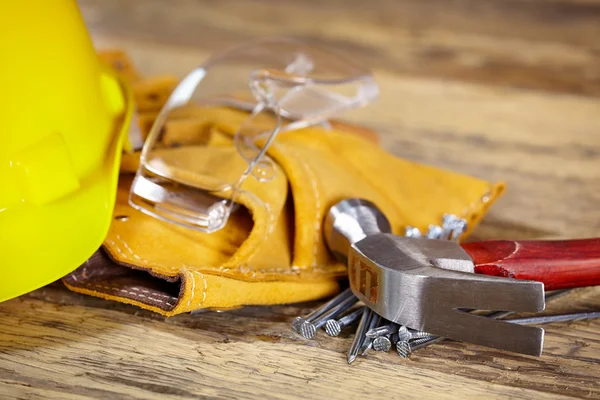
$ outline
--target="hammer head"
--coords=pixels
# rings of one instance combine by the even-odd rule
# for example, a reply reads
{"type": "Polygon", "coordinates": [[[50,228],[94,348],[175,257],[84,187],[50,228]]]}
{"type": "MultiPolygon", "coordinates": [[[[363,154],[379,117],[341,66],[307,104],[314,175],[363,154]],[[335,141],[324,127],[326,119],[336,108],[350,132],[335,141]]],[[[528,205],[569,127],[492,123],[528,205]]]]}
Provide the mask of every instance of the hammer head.
{"type": "Polygon", "coordinates": [[[524,312],[539,312],[545,308],[543,283],[473,274],[474,266],[470,257],[458,244],[446,241],[399,237],[385,232],[368,236],[352,245],[348,255],[348,262],[350,285],[355,295],[380,316],[402,325],[452,339],[524,354],[540,356],[543,348],[544,329],[498,321],[466,312],[463,309],[490,310],[524,312]]]}

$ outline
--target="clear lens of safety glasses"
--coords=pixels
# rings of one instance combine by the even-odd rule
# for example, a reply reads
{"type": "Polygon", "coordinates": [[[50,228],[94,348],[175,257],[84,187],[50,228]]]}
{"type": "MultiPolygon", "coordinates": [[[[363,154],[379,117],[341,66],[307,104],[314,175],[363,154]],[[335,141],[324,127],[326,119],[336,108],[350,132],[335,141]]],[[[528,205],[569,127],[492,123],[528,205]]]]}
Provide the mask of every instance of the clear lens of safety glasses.
{"type": "Polygon", "coordinates": [[[248,43],[216,55],[187,75],[174,90],[157,117],[143,146],[139,168],[130,191],[130,205],[156,218],[204,232],[212,232],[222,228],[226,223],[246,179],[271,180],[275,172],[273,161],[265,154],[278,132],[321,124],[349,109],[366,106],[378,96],[378,87],[371,74],[347,58],[293,39],[285,38],[271,38],[248,43]],[[220,118],[221,124],[236,124],[235,132],[230,136],[214,122],[220,118]]]}

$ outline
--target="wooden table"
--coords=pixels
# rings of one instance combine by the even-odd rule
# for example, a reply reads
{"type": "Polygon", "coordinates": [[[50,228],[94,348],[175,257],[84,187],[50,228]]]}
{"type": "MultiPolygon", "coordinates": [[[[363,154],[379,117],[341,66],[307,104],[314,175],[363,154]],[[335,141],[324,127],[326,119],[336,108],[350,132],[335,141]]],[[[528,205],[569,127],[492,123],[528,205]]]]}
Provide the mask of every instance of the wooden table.
{"type": "MultiPolygon", "coordinates": [[[[374,69],[382,90],[378,105],[351,118],[379,131],[385,148],[397,155],[492,180],[506,180],[509,189],[470,239],[583,237],[600,236],[600,2],[591,0],[321,1],[242,1],[80,0],[80,6],[98,47],[126,49],[144,74],[174,73],[181,76],[218,48],[261,35],[291,34],[341,49],[374,69]]],[[[417,352],[409,359],[401,359],[395,354],[372,353],[348,367],[344,354],[351,341],[351,336],[304,341],[289,329],[292,318],[309,310],[314,304],[265,308],[253,307],[224,314],[182,315],[168,319],[131,307],[71,293],[57,283],[0,305],[0,397],[67,399],[86,398],[134,399],[151,398],[411,398],[484,397],[555,398],[565,396],[600,399],[600,320],[547,326],[544,356],[537,359],[449,341],[417,352]]],[[[550,312],[600,309],[600,288],[579,289],[547,306],[550,312]]]]}

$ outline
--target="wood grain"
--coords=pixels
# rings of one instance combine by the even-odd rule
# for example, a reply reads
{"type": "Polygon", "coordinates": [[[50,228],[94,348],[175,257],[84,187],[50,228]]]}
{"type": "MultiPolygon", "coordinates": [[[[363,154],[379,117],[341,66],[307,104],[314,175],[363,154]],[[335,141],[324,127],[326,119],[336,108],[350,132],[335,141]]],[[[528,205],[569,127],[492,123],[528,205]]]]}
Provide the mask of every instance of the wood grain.
{"type": "MultiPolygon", "coordinates": [[[[377,105],[344,116],[351,122],[359,122],[380,132],[383,146],[398,156],[462,172],[493,181],[504,180],[508,189],[469,240],[579,238],[600,237],[600,0],[486,0],[302,1],[78,0],[97,47],[125,49],[144,75],[171,74],[182,76],[216,50],[259,35],[290,34],[321,44],[333,45],[373,69],[382,91],[377,105]]],[[[348,332],[335,339],[321,334],[309,342],[290,331],[291,319],[312,309],[316,304],[247,308],[221,313],[210,312],[195,316],[183,315],[168,319],[135,308],[69,292],[57,283],[0,305],[0,398],[53,399],[109,398],[113,399],[170,398],[369,398],[393,396],[403,398],[600,398],[600,321],[583,321],[546,326],[544,355],[537,359],[449,341],[416,352],[408,361],[394,355],[373,353],[347,367],[343,358],[352,338],[348,332]]],[[[600,309],[600,287],[577,289],[547,305],[549,314],[600,309]]]]}
{"type": "MultiPolygon", "coordinates": [[[[345,364],[345,355],[350,339],[349,331],[336,338],[318,335],[315,340],[304,340],[291,331],[289,323],[296,314],[305,312],[314,305],[268,307],[250,307],[224,313],[209,312],[195,316],[183,315],[167,319],[133,307],[67,293],[58,284],[8,302],[0,306],[0,395],[30,395],[46,398],[63,398],[64,392],[74,396],[97,398],[247,398],[311,398],[324,395],[335,399],[368,398],[395,393],[405,398],[453,398],[458,393],[468,398],[558,398],[562,395],[597,398],[600,394],[600,366],[597,351],[600,320],[548,326],[545,353],[541,358],[516,355],[450,341],[420,351],[407,360],[401,360],[394,354],[371,354],[349,366],[345,364]]],[[[592,309],[598,307],[598,299],[585,290],[579,290],[562,299],[570,304],[569,309],[592,309]]],[[[550,302],[548,312],[560,312],[560,307],[554,308],[550,302]]]]}

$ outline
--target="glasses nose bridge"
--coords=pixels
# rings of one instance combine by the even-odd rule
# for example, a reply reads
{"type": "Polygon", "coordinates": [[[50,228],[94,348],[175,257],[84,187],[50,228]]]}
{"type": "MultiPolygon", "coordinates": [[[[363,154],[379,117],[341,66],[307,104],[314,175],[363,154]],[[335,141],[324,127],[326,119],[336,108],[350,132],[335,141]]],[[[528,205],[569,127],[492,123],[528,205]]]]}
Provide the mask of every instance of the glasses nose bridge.
{"type": "Polygon", "coordinates": [[[257,101],[266,107],[271,108],[280,113],[282,117],[294,120],[304,121],[308,124],[319,124],[335,117],[350,109],[367,105],[378,97],[379,91],[375,80],[369,75],[356,76],[343,79],[324,79],[287,73],[283,71],[262,70],[254,72],[249,84],[257,101]]]}

